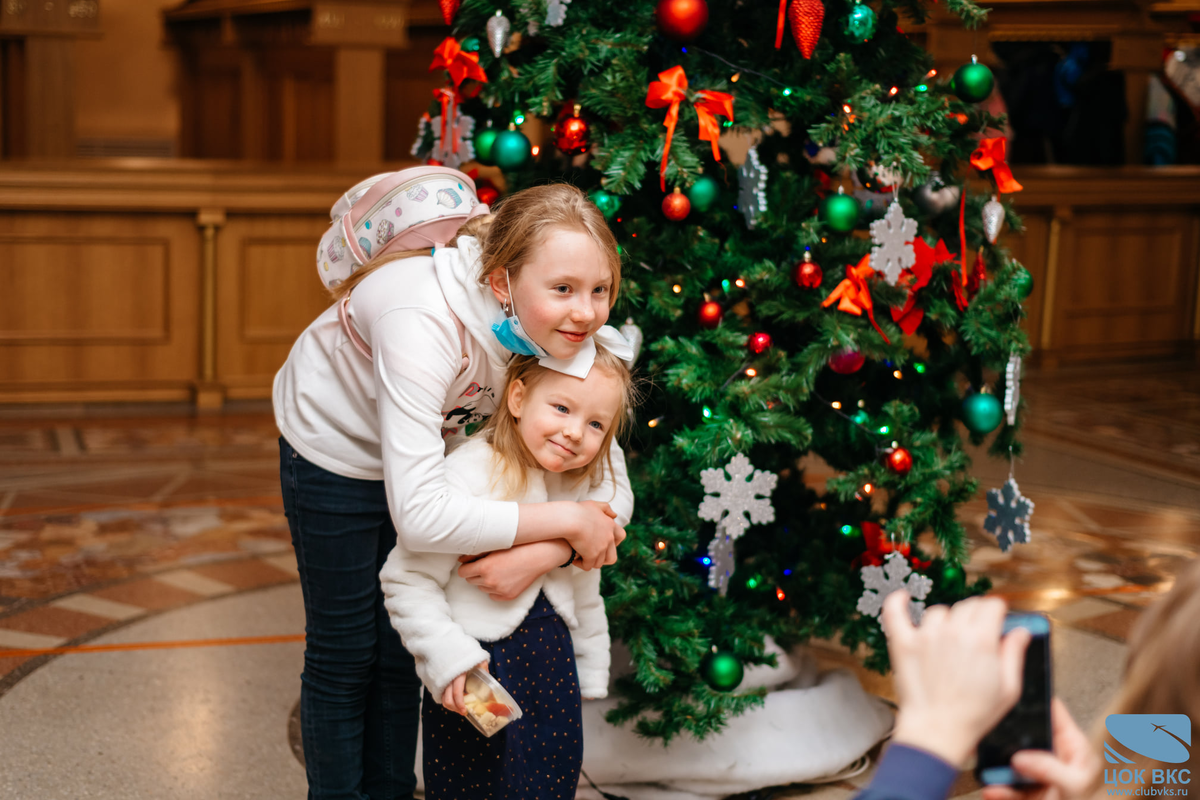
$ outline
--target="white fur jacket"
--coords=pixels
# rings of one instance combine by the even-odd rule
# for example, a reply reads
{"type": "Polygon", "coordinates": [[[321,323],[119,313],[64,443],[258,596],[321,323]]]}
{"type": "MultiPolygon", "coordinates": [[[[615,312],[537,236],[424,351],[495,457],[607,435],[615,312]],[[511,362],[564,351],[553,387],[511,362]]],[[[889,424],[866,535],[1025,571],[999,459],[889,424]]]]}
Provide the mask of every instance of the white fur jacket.
{"type": "MultiPolygon", "coordinates": [[[[457,555],[409,552],[399,542],[389,555],[380,575],[387,611],[406,648],[414,656],[418,676],[437,702],[453,679],[490,658],[478,641],[497,641],[516,631],[542,591],[571,631],[582,697],[601,698],[607,695],[610,661],[610,642],[598,570],[584,571],[576,567],[556,568],[537,580],[515,600],[498,602],[457,575],[457,555]]],[[[490,443],[475,436],[446,456],[447,480],[455,489],[475,497],[489,498],[497,494],[493,478],[493,452],[490,443]]],[[[516,500],[521,503],[589,499],[608,502],[601,494],[613,489],[605,484],[590,490],[587,484],[564,487],[560,475],[537,470],[529,472],[527,492],[516,500]]],[[[618,515],[618,522],[624,526],[629,520],[618,515]]]]}

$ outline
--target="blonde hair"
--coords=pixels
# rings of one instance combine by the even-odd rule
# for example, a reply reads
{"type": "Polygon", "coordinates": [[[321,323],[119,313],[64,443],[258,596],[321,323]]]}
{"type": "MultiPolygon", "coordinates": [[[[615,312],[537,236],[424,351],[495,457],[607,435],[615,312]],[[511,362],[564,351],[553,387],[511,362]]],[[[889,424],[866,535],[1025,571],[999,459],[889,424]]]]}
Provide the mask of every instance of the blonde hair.
{"type": "MultiPolygon", "coordinates": [[[[612,286],[609,294],[610,308],[615,302],[620,288],[621,266],[616,240],[599,210],[578,187],[561,183],[530,187],[500,201],[494,213],[467,220],[447,246],[455,247],[459,236],[472,236],[479,240],[482,250],[479,283],[488,284],[492,272],[507,268],[511,279],[515,279],[536,248],[541,246],[550,230],[576,231],[588,235],[603,255],[612,276],[612,286]]],[[[343,299],[369,274],[388,263],[406,258],[431,255],[430,247],[397,252],[363,266],[330,292],[337,301],[343,299]]]]}
{"type": "MultiPolygon", "coordinates": [[[[540,364],[536,356],[517,356],[509,363],[504,390],[500,397],[497,410],[477,435],[485,436],[492,445],[494,456],[494,486],[500,487],[507,499],[514,499],[524,494],[528,486],[527,477],[529,471],[542,468],[528,448],[519,431],[519,420],[513,416],[508,403],[509,393],[518,380],[528,392],[549,375],[560,374],[540,364]]],[[[589,464],[563,473],[575,484],[587,479],[593,487],[603,482],[606,470],[612,474],[610,447],[614,438],[623,434],[628,424],[629,410],[636,404],[636,394],[629,369],[621,360],[597,343],[597,351],[593,369],[598,369],[617,379],[621,385],[620,398],[611,423],[607,427],[597,456],[589,464]]]]}

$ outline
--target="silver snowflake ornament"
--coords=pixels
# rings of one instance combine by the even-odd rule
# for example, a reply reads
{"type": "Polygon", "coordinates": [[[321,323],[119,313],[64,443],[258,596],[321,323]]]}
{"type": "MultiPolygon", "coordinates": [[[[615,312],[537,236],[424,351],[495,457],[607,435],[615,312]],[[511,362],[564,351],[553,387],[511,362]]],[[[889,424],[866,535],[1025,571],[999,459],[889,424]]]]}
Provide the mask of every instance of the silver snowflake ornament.
{"type": "Polygon", "coordinates": [[[1014,352],[1010,357],[1006,369],[1006,375],[1005,392],[1003,404],[1009,426],[1015,426],[1020,398],[1020,386],[1022,366],[1022,357],[1014,352]]]}
{"type": "Polygon", "coordinates": [[[775,513],[769,499],[757,497],[769,495],[777,485],[777,474],[755,469],[744,454],[736,454],[724,468],[705,469],[701,473],[701,481],[707,494],[697,510],[700,518],[719,523],[727,535],[734,540],[740,537],[751,524],[760,524],[774,521],[775,513]]]}
{"type": "Polygon", "coordinates": [[[738,207],[744,215],[748,229],[755,229],[759,216],[767,210],[766,186],[768,172],[763,166],[758,156],[756,147],[750,147],[745,160],[738,171],[739,190],[738,207]]]}
{"type": "Polygon", "coordinates": [[[554,27],[558,27],[564,24],[566,17],[567,5],[572,0],[549,0],[547,7],[547,12],[545,20],[546,25],[554,27]]]}
{"type": "Polygon", "coordinates": [[[913,572],[906,558],[898,552],[888,554],[883,566],[866,566],[861,569],[861,576],[864,586],[864,592],[857,602],[857,610],[863,614],[878,618],[882,610],[883,603],[886,597],[896,591],[906,591],[910,597],[909,611],[915,625],[919,623],[925,609],[925,600],[933,586],[932,580],[926,576],[913,572]]]}
{"type": "Polygon", "coordinates": [[[442,115],[431,118],[430,126],[434,132],[434,142],[430,157],[440,161],[447,167],[456,168],[468,161],[474,160],[475,154],[473,143],[475,121],[473,117],[459,113],[455,105],[452,118],[454,122],[452,132],[448,124],[446,134],[451,134],[458,139],[457,153],[454,148],[454,141],[448,135],[447,140],[442,140],[442,115]]]}
{"type": "Polygon", "coordinates": [[[985,530],[996,537],[1001,550],[1006,553],[1014,543],[1028,543],[1032,537],[1029,525],[1034,508],[1034,502],[1021,495],[1016,479],[1011,478],[999,489],[992,489],[987,492],[988,515],[983,524],[985,530]]]}
{"type": "Polygon", "coordinates": [[[719,526],[716,535],[707,548],[710,561],[708,579],[708,585],[712,588],[717,589],[721,596],[725,596],[727,591],[730,579],[736,567],[734,557],[734,541],[725,531],[723,526],[719,526]]]}
{"type": "Polygon", "coordinates": [[[870,228],[872,240],[875,244],[871,252],[870,265],[878,272],[882,273],[889,284],[895,285],[904,269],[911,267],[915,264],[916,256],[912,242],[918,231],[918,222],[906,218],[899,203],[893,200],[884,217],[871,223],[870,228]]]}

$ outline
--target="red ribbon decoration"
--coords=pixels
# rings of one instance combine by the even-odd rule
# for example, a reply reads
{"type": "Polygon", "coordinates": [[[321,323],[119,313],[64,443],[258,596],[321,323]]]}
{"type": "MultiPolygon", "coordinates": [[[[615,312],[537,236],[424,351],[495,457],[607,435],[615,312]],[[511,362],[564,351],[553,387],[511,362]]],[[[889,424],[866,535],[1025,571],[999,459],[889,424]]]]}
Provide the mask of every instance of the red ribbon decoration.
{"type": "Polygon", "coordinates": [[[861,527],[867,550],[852,562],[852,568],[857,569],[863,566],[882,566],[885,562],[886,556],[893,552],[897,552],[909,560],[913,567],[918,570],[928,569],[931,565],[932,561],[923,561],[911,556],[911,545],[907,542],[896,543],[884,538],[882,528],[878,523],[870,522],[862,522],[861,527]]]}
{"type": "Polygon", "coordinates": [[[971,156],[970,162],[973,167],[980,170],[991,170],[993,178],[1000,193],[1021,191],[1024,187],[1016,181],[1011,170],[1006,161],[1007,140],[1004,136],[980,139],[978,147],[971,156]]]}
{"type": "Polygon", "coordinates": [[[666,191],[665,178],[671,141],[678,121],[680,103],[686,99],[687,77],[682,67],[678,65],[658,74],[659,80],[650,83],[645,103],[650,108],[669,107],[663,124],[667,129],[660,172],[660,182],[662,191],[666,191]]]}
{"type": "MultiPolygon", "coordinates": [[[[667,130],[660,172],[660,184],[662,191],[666,191],[665,178],[672,139],[678,121],[680,104],[687,99],[688,82],[684,69],[678,65],[658,74],[659,80],[650,82],[645,104],[651,108],[669,107],[663,123],[667,130]]],[[[720,160],[718,146],[719,126],[714,115],[721,114],[732,119],[732,95],[720,92],[704,90],[698,93],[700,99],[694,103],[700,126],[700,140],[711,141],[715,159],[720,160]]]]}
{"type": "Polygon", "coordinates": [[[718,142],[720,134],[720,126],[715,117],[719,114],[733,120],[733,98],[731,94],[709,90],[703,90],[697,93],[700,99],[694,103],[699,123],[699,139],[711,142],[714,160],[720,161],[718,142]]]}
{"type": "Polygon", "coordinates": [[[780,0],[777,21],[777,27],[775,43],[775,49],[781,49],[782,41],[784,36],[785,22],[785,11],[788,0],[780,0]]]}
{"type": "Polygon", "coordinates": [[[977,251],[973,269],[965,285],[961,285],[956,282],[952,283],[956,304],[960,310],[965,310],[979,289],[982,282],[987,277],[986,268],[981,251],[977,251]]]}
{"type": "Polygon", "coordinates": [[[430,72],[440,67],[445,69],[449,72],[456,91],[467,78],[475,79],[483,83],[488,82],[486,74],[478,62],[479,58],[478,53],[464,51],[458,41],[452,37],[447,37],[434,51],[434,58],[429,68],[430,72]]]}
{"type": "Polygon", "coordinates": [[[458,153],[458,137],[454,128],[455,106],[458,98],[456,92],[446,87],[442,87],[433,91],[433,97],[441,103],[441,137],[443,152],[447,141],[446,137],[448,121],[450,126],[451,144],[453,153],[458,153]]]}
{"type": "Polygon", "coordinates": [[[897,284],[907,287],[908,293],[905,305],[901,308],[892,307],[890,311],[893,319],[908,336],[914,334],[923,320],[924,310],[916,306],[916,296],[918,291],[929,283],[933,273],[933,266],[955,258],[948,250],[943,240],[938,241],[936,247],[930,247],[919,235],[913,242],[916,260],[913,267],[902,271],[897,284]]]}
{"type": "Polygon", "coordinates": [[[826,307],[838,301],[838,310],[858,316],[865,310],[873,326],[887,344],[891,342],[878,325],[873,315],[873,304],[866,278],[876,273],[870,264],[870,254],[864,256],[856,266],[847,268],[847,277],[841,281],[823,302],[821,306],[826,307]]]}

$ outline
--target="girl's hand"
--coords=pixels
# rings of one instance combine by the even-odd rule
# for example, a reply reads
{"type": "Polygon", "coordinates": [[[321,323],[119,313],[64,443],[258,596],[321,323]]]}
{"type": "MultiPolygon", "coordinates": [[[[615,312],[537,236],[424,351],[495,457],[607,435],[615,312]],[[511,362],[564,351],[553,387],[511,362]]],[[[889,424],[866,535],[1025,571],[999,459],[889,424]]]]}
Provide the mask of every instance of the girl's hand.
{"type": "MultiPolygon", "coordinates": [[[[464,700],[465,680],[468,673],[464,673],[454,679],[444,690],[442,698],[442,705],[445,709],[459,713],[465,716],[468,711],[464,700]]],[[[488,662],[480,662],[477,668],[487,671],[488,662]]]]}
{"type": "Polygon", "coordinates": [[[1102,761],[1087,738],[1071,717],[1064,703],[1057,697],[1053,700],[1051,711],[1053,734],[1053,753],[1037,750],[1020,751],[1014,755],[1011,764],[1021,775],[1040,783],[1041,787],[1022,790],[1009,786],[987,786],[982,791],[983,800],[1085,800],[1093,794],[1102,768],[1102,761]]]}
{"type": "Polygon", "coordinates": [[[882,617],[900,706],[893,741],[924,749],[960,769],[983,736],[997,724],[1020,697],[1024,656],[1030,637],[1028,631],[1018,629],[1001,638],[1006,605],[997,598],[969,598],[949,608],[937,605],[926,610],[919,628],[913,626],[908,609],[910,599],[905,591],[897,591],[886,597],[882,617]]]}
{"type": "Polygon", "coordinates": [[[458,560],[465,562],[458,570],[459,576],[486,593],[494,601],[506,601],[516,598],[541,576],[563,565],[571,555],[571,546],[560,539],[516,546],[506,551],[497,551],[474,560],[469,556],[464,556],[458,560]]]}
{"type": "Polygon", "coordinates": [[[607,503],[592,501],[582,501],[576,504],[576,517],[567,534],[568,541],[578,554],[577,564],[581,569],[588,570],[602,567],[616,562],[616,546],[625,539],[625,530],[615,522],[616,514],[607,503]]]}

